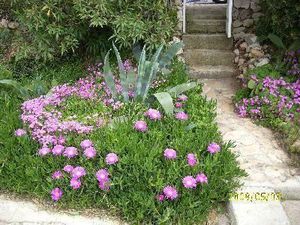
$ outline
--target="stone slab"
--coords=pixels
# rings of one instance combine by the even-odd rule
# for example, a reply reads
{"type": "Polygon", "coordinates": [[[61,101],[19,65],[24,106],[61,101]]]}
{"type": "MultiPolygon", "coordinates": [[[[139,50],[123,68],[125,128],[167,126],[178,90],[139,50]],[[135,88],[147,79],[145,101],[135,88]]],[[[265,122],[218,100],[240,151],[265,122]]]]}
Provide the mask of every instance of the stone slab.
{"type": "Polygon", "coordinates": [[[282,204],[287,215],[290,221],[291,225],[299,225],[300,223],[300,201],[283,201],[282,204]]]}
{"type": "MultiPolygon", "coordinates": [[[[256,200],[252,201],[242,200],[231,200],[228,206],[231,217],[232,223],[234,225],[291,225],[288,217],[280,201],[271,200],[267,201],[262,201],[256,200]]],[[[266,195],[270,196],[276,192],[270,188],[254,187],[245,187],[238,193],[266,193],[266,195]]]]}
{"type": "Polygon", "coordinates": [[[10,200],[3,196],[0,196],[0,224],[14,224],[23,225],[27,224],[34,225],[42,224],[47,225],[53,224],[58,225],[122,225],[122,223],[116,219],[115,220],[107,217],[85,216],[81,215],[77,213],[64,213],[50,212],[43,208],[41,208],[31,202],[23,201],[10,200]]]}

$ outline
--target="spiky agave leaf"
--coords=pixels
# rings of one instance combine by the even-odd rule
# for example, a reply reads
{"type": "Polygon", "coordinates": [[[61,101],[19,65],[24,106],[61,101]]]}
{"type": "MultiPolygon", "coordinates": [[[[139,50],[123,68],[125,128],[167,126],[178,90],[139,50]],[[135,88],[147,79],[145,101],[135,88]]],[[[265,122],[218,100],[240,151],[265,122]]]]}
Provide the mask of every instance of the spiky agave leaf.
{"type": "Polygon", "coordinates": [[[125,102],[128,102],[129,99],[128,94],[128,86],[126,72],[123,65],[120,54],[118,50],[114,44],[113,42],[113,48],[115,52],[115,54],[117,58],[118,65],[119,71],[120,80],[122,88],[122,93],[125,102]]]}
{"type": "Polygon", "coordinates": [[[168,92],[175,97],[182,93],[194,88],[198,85],[197,84],[196,82],[190,82],[188,83],[184,83],[176,86],[169,89],[168,92]]]}
{"type": "Polygon", "coordinates": [[[161,105],[167,115],[169,116],[173,115],[174,109],[173,100],[171,96],[168,92],[162,92],[158,93],[154,94],[154,95],[161,105]]]}
{"type": "Polygon", "coordinates": [[[183,43],[184,42],[175,42],[177,43],[172,43],[171,46],[168,47],[162,55],[159,62],[159,68],[162,69],[169,65],[170,65],[171,61],[176,55],[179,50],[184,46],[183,43]]]}
{"type": "Polygon", "coordinates": [[[141,95],[142,87],[142,81],[145,74],[146,61],[146,57],[145,46],[144,46],[141,53],[138,66],[138,74],[136,87],[135,98],[139,97],[141,95]]]}
{"type": "Polygon", "coordinates": [[[109,62],[109,55],[111,50],[109,50],[106,55],[104,61],[103,71],[104,73],[104,79],[106,83],[112,94],[113,98],[116,98],[117,94],[116,88],[115,87],[115,83],[111,68],[109,62]]]}
{"type": "Polygon", "coordinates": [[[151,85],[154,78],[155,77],[159,66],[158,59],[161,53],[163,46],[161,45],[153,56],[152,59],[151,63],[149,64],[147,72],[144,77],[144,79],[148,79],[144,82],[145,84],[145,88],[142,93],[143,102],[146,99],[150,86],[151,85]],[[149,68],[151,68],[149,73],[148,74],[149,68]]]}

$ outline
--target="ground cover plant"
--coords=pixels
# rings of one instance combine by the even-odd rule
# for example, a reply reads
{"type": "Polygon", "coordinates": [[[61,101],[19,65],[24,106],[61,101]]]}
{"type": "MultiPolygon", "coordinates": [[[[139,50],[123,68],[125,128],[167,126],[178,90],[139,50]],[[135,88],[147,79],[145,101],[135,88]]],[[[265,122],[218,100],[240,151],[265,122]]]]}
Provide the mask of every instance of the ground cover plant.
{"type": "Polygon", "coordinates": [[[121,70],[108,66],[107,60],[103,69],[103,64],[89,66],[86,76],[73,83],[66,83],[53,87],[49,93],[23,102],[10,96],[0,99],[4,109],[0,111],[2,120],[0,126],[1,136],[0,167],[0,189],[52,201],[59,207],[82,209],[89,208],[103,208],[119,215],[126,221],[136,224],[193,224],[205,221],[207,213],[219,203],[227,200],[230,193],[239,186],[238,178],[245,175],[236,162],[236,157],[230,150],[234,144],[223,142],[215,121],[215,103],[200,95],[201,85],[197,84],[187,88],[186,83],[190,83],[184,65],[178,62],[168,66],[169,72],[162,74],[159,69],[156,76],[148,76],[148,82],[143,83],[145,88],[150,84],[147,97],[140,100],[135,98],[136,93],[131,85],[128,86],[128,101],[125,101],[122,77],[119,71],[129,75],[133,70],[137,81],[139,71],[149,72],[157,69],[160,65],[153,56],[150,61],[140,60],[137,67],[128,60],[122,62],[121,70]],[[169,101],[164,98],[152,97],[158,93],[170,93],[173,111],[170,115],[167,108],[169,101]],[[112,76],[117,96],[112,95],[111,87],[105,82],[112,76]],[[17,110],[21,102],[21,122],[17,110]],[[145,71],[140,67],[146,65],[145,71]]]}
{"type": "Polygon", "coordinates": [[[285,143],[285,145],[291,152],[299,154],[300,152],[298,141],[300,137],[300,76],[299,62],[300,50],[296,51],[289,51],[285,56],[284,60],[279,64],[262,66],[249,71],[245,79],[243,80],[244,88],[237,91],[235,98],[237,114],[242,117],[249,117],[259,122],[259,123],[272,128],[281,134],[285,143]]]}

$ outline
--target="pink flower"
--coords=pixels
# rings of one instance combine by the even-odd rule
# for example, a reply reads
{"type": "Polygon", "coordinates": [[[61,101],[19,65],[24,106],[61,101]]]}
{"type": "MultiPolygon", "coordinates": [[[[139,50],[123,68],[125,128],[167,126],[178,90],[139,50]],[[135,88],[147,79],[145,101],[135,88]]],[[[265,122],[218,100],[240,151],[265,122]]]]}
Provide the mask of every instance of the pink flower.
{"type": "Polygon", "coordinates": [[[105,182],[109,180],[109,174],[107,170],[108,169],[100,169],[98,172],[97,170],[96,177],[99,182],[101,181],[105,182]]]}
{"type": "Polygon", "coordinates": [[[80,145],[83,149],[89,148],[89,147],[93,146],[93,145],[92,141],[88,140],[83,140],[80,145]]]}
{"type": "Polygon", "coordinates": [[[47,147],[41,147],[43,148],[39,149],[38,153],[40,156],[44,156],[50,153],[52,151],[47,147]]]}
{"type": "Polygon", "coordinates": [[[89,147],[84,150],[84,155],[89,159],[94,158],[96,155],[96,151],[94,147],[89,147]]]}
{"type": "Polygon", "coordinates": [[[134,126],[134,130],[135,129],[138,131],[142,132],[146,132],[148,128],[147,127],[147,123],[144,121],[137,121],[134,126]]]}
{"type": "Polygon", "coordinates": [[[65,172],[70,173],[73,171],[74,167],[70,165],[66,165],[63,169],[65,172]]]}
{"type": "Polygon", "coordinates": [[[110,188],[110,184],[109,180],[107,181],[99,181],[99,183],[98,184],[100,189],[104,191],[108,191],[110,188]]]}
{"type": "Polygon", "coordinates": [[[163,192],[166,198],[170,200],[173,200],[177,198],[178,197],[178,193],[175,187],[171,186],[166,186],[163,190],[163,192]]]}
{"type": "Polygon", "coordinates": [[[156,196],[156,200],[160,202],[164,201],[165,197],[163,194],[159,194],[157,195],[156,196]]]}
{"type": "Polygon", "coordinates": [[[61,179],[63,176],[62,172],[58,170],[59,171],[55,171],[52,175],[52,179],[57,180],[57,179],[61,179]]]}
{"type": "Polygon", "coordinates": [[[51,196],[52,200],[57,201],[62,197],[63,193],[61,189],[57,187],[58,188],[54,188],[51,192],[51,196]]]}
{"type": "Polygon", "coordinates": [[[175,118],[179,120],[182,120],[183,121],[188,119],[188,115],[184,112],[179,112],[175,114],[175,118]]]}
{"type": "Polygon", "coordinates": [[[177,155],[177,152],[173,149],[171,149],[167,148],[166,150],[165,148],[164,155],[166,159],[176,159],[177,155]]]}
{"type": "Polygon", "coordinates": [[[196,179],[191,176],[187,176],[183,178],[182,182],[185,188],[195,188],[197,184],[196,179]]]}
{"type": "Polygon", "coordinates": [[[109,155],[108,153],[105,160],[108,165],[112,165],[117,163],[119,159],[118,158],[117,154],[113,153],[109,153],[109,155]]]}
{"type": "Polygon", "coordinates": [[[206,175],[204,173],[200,173],[196,175],[196,181],[199,183],[208,183],[208,179],[206,175]]]}
{"type": "Polygon", "coordinates": [[[55,145],[52,150],[53,155],[61,155],[63,153],[64,147],[63,145],[55,145]]]}
{"type": "Polygon", "coordinates": [[[220,146],[216,143],[212,142],[211,145],[210,143],[207,149],[207,151],[211,153],[212,154],[214,154],[220,151],[221,150],[220,146]]]}
{"type": "Polygon", "coordinates": [[[73,147],[67,147],[65,150],[63,155],[69,158],[72,158],[78,155],[78,153],[77,148],[73,147]]]}
{"type": "Polygon", "coordinates": [[[59,136],[57,140],[57,144],[63,145],[65,142],[65,138],[63,136],[59,136]]]}
{"type": "Polygon", "coordinates": [[[189,98],[185,95],[181,95],[178,97],[178,101],[187,101],[188,99],[189,98]]]}
{"type": "Polygon", "coordinates": [[[79,166],[77,167],[75,167],[72,171],[71,173],[72,177],[77,179],[81,177],[86,175],[86,172],[84,168],[79,166]]]}
{"type": "Polygon", "coordinates": [[[25,135],[26,133],[27,132],[23,129],[17,129],[15,132],[15,136],[20,137],[25,135]]]}
{"type": "Polygon", "coordinates": [[[182,108],[183,107],[183,103],[179,102],[176,102],[175,105],[176,108],[182,108]]]}
{"type": "Polygon", "coordinates": [[[191,153],[190,152],[187,156],[187,161],[190,167],[191,166],[195,166],[197,163],[197,159],[195,154],[191,153]]]}
{"type": "Polygon", "coordinates": [[[75,190],[80,188],[81,186],[81,181],[80,180],[76,178],[72,178],[70,181],[70,186],[75,190]]]}
{"type": "Polygon", "coordinates": [[[161,119],[161,115],[159,111],[155,109],[151,109],[151,108],[146,111],[148,112],[145,112],[145,116],[149,117],[151,120],[159,120],[161,119]]]}

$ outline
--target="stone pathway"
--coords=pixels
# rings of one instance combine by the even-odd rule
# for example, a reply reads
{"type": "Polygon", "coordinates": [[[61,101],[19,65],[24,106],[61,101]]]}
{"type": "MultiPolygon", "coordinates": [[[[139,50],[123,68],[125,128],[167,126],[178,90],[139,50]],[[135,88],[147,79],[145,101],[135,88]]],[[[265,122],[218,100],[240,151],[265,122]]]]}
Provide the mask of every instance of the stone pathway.
{"type": "Polygon", "coordinates": [[[101,217],[93,216],[82,215],[77,212],[60,212],[60,213],[47,210],[43,207],[38,206],[38,205],[28,201],[11,200],[4,196],[0,196],[0,225],[63,225],[126,225],[116,219],[110,218],[102,215],[101,217]]]}
{"type": "MultiPolygon", "coordinates": [[[[258,192],[277,193],[281,193],[284,199],[291,200],[295,200],[294,205],[300,205],[300,170],[293,167],[287,154],[279,145],[276,140],[272,131],[266,128],[256,125],[249,119],[239,118],[233,111],[234,107],[231,99],[235,92],[237,83],[234,78],[216,80],[212,79],[205,79],[201,80],[204,84],[203,90],[205,95],[209,97],[217,100],[217,121],[225,141],[233,140],[237,146],[233,150],[239,155],[238,160],[242,168],[246,170],[248,176],[243,180],[244,186],[240,191],[245,193],[248,192],[254,193],[258,192]]],[[[229,210],[231,211],[233,219],[233,224],[262,225],[289,224],[300,225],[300,218],[295,216],[299,211],[295,212],[295,207],[289,207],[290,210],[285,210],[284,204],[290,205],[289,203],[271,202],[258,203],[244,202],[243,203],[235,201],[229,203],[229,210]],[[263,220],[248,220],[252,217],[255,218],[260,218],[263,220]],[[293,223],[288,221],[298,221],[293,223]]]]}

